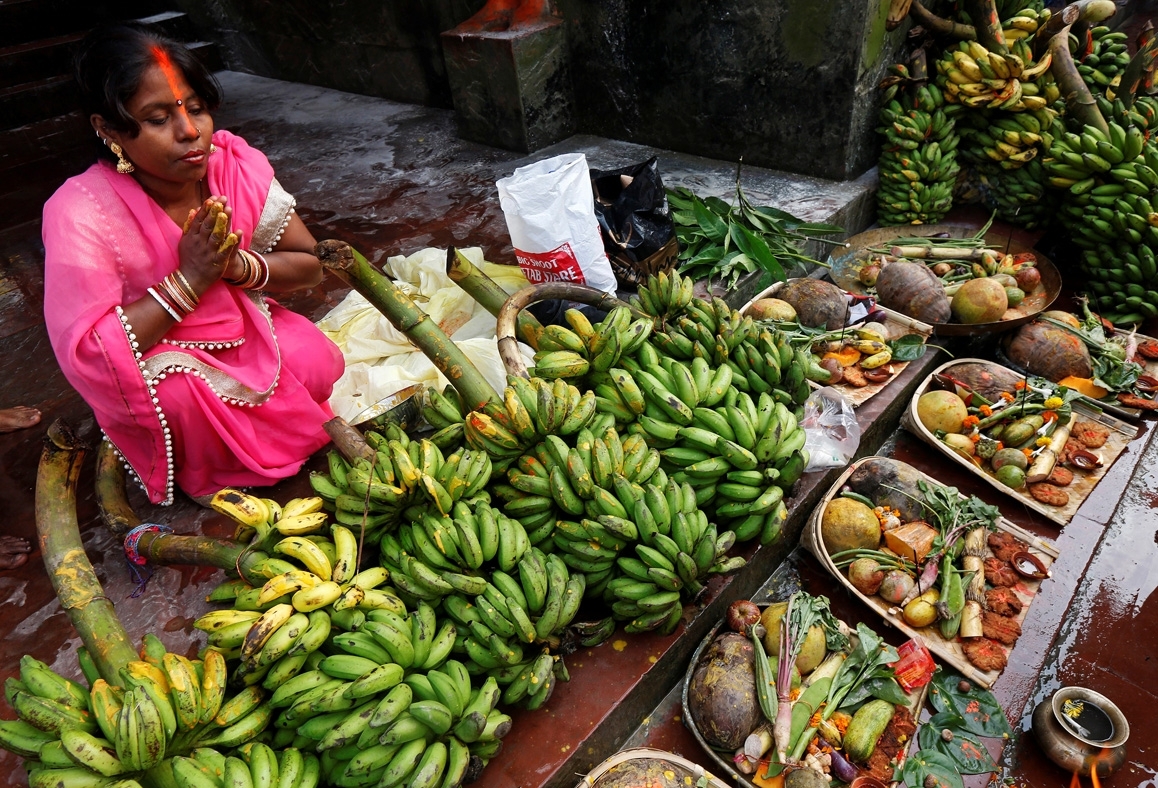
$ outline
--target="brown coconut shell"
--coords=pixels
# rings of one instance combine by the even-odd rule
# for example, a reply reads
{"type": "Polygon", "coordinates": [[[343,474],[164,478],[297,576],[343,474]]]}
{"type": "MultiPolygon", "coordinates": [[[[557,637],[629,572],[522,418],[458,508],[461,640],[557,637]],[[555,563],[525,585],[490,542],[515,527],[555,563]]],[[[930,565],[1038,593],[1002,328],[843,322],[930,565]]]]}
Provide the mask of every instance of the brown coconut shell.
{"type": "Polygon", "coordinates": [[[951,314],[949,299],[945,295],[944,288],[941,282],[924,263],[894,262],[883,267],[877,279],[876,288],[880,305],[927,323],[940,324],[949,322],[951,314]]]}
{"type": "Polygon", "coordinates": [[[829,282],[813,278],[800,278],[789,282],[776,293],[777,297],[791,305],[797,311],[797,318],[802,325],[810,327],[824,327],[829,330],[836,330],[845,326],[848,312],[848,304],[845,294],[836,286],[829,282]]]}
{"type": "Polygon", "coordinates": [[[1092,376],[1093,368],[1087,346],[1079,337],[1064,329],[1042,321],[1033,321],[1012,332],[1006,340],[1005,352],[1013,364],[1031,374],[1040,376],[1052,381],[1059,381],[1068,376],[1087,378],[1092,376]]]}

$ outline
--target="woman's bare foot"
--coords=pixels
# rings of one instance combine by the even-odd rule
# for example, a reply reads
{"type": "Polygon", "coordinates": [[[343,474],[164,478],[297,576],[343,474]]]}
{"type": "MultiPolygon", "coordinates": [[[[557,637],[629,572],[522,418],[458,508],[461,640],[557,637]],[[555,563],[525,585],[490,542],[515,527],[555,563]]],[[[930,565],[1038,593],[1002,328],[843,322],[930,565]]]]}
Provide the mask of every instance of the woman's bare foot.
{"type": "Polygon", "coordinates": [[[12,432],[34,426],[41,420],[41,413],[37,409],[25,406],[18,406],[12,408],[0,409],[0,433],[12,432]]]}
{"type": "Polygon", "coordinates": [[[0,570],[14,569],[24,564],[28,559],[28,553],[32,550],[28,540],[12,536],[0,536],[0,570]]]}

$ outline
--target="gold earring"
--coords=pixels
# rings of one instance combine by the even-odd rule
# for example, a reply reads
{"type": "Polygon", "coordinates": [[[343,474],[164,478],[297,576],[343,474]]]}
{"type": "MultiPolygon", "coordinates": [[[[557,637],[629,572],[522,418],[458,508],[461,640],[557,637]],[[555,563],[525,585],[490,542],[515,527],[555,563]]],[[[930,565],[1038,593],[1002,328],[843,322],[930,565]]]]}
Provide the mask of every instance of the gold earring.
{"type": "Polygon", "coordinates": [[[119,144],[114,141],[109,140],[108,145],[110,150],[118,159],[116,167],[118,173],[125,174],[132,173],[135,169],[134,165],[123,155],[123,150],[119,144]]]}

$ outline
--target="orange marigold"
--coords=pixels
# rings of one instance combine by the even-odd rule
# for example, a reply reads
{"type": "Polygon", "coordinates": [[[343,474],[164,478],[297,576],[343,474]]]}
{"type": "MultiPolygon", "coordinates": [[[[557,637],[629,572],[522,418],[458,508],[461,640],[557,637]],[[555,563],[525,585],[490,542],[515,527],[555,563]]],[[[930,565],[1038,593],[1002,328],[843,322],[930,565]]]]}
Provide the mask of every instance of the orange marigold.
{"type": "Polygon", "coordinates": [[[971,441],[975,444],[979,442],[981,437],[980,433],[976,432],[970,435],[971,441]]]}
{"type": "Polygon", "coordinates": [[[1027,448],[1023,449],[1022,450],[1023,454],[1028,458],[1026,459],[1032,459],[1032,457],[1033,453],[1031,449],[1027,448]]]}
{"type": "Polygon", "coordinates": [[[1002,392],[1000,397],[1007,402],[1011,402],[1014,400],[1014,396],[1008,392],[1002,392]]]}
{"type": "Polygon", "coordinates": [[[999,441],[998,441],[996,446],[996,450],[1000,450],[1004,448],[1005,448],[1003,442],[999,441]]]}
{"type": "Polygon", "coordinates": [[[1051,410],[1047,410],[1042,412],[1043,421],[1047,423],[1058,420],[1058,415],[1056,411],[1051,410]]]}
{"type": "Polygon", "coordinates": [[[1025,389],[1027,384],[1024,380],[1018,380],[1014,386],[1015,390],[1021,391],[1025,389]]]}
{"type": "Polygon", "coordinates": [[[978,424],[980,420],[978,416],[974,415],[969,415],[963,419],[963,427],[970,427],[974,426],[978,424]]]}
{"type": "Polygon", "coordinates": [[[979,407],[979,411],[981,415],[986,417],[991,416],[993,412],[991,407],[983,404],[979,407]]]}

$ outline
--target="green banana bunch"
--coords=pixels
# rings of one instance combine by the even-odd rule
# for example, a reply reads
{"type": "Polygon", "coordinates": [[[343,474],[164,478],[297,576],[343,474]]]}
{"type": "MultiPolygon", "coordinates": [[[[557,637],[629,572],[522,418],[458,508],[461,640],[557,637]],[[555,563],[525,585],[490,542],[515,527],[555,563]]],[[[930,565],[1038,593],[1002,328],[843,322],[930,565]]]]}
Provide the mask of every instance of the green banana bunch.
{"type": "Polygon", "coordinates": [[[582,390],[590,389],[588,375],[605,372],[618,363],[621,357],[632,354],[649,336],[653,328],[653,321],[643,316],[633,320],[631,309],[625,306],[617,306],[610,311],[598,325],[593,326],[584,313],[576,309],[568,309],[564,315],[571,328],[560,326],[548,326],[544,330],[539,349],[535,355],[534,375],[550,380],[562,378],[576,381],[582,390]]]}
{"type": "MultiPolygon", "coordinates": [[[[912,106],[907,109],[897,97],[899,85],[891,85],[886,92],[889,97],[880,112],[881,125],[876,129],[885,139],[878,163],[880,180],[877,197],[879,219],[883,224],[932,223],[940,220],[952,205],[952,188],[959,170],[956,155],[959,138],[955,130],[955,122],[946,110],[944,97],[937,85],[930,83],[916,87],[914,96],[902,95],[904,102],[912,106]]],[[[907,77],[907,68],[893,65],[894,77],[907,77]]]]}
{"type": "Polygon", "coordinates": [[[1108,26],[1100,25],[1090,29],[1087,41],[1079,43],[1078,52],[1074,59],[1079,73],[1086,84],[1095,95],[1116,87],[1130,59],[1126,33],[1112,30],[1108,26]]]}
{"type": "Polygon", "coordinates": [[[1041,1],[1027,6],[1023,5],[1024,0],[1012,0],[1012,2],[998,3],[998,16],[1002,21],[1003,35],[1006,42],[1014,42],[1026,39],[1031,39],[1041,26],[1045,24],[1052,14],[1049,9],[1044,9],[1041,1]]]}
{"type": "Polygon", "coordinates": [[[1032,229],[1044,226],[1049,223],[1056,214],[1060,200],[1056,191],[1047,187],[1048,172],[1039,158],[1013,170],[987,165],[979,165],[977,169],[982,189],[984,203],[1002,219],[1011,224],[1032,229]]]}
{"type": "Polygon", "coordinates": [[[661,326],[665,325],[668,317],[678,317],[691,302],[694,296],[694,280],[689,277],[681,276],[677,271],[671,270],[648,276],[647,280],[638,287],[636,296],[632,298],[632,303],[638,305],[644,312],[657,318],[661,326]]]}

